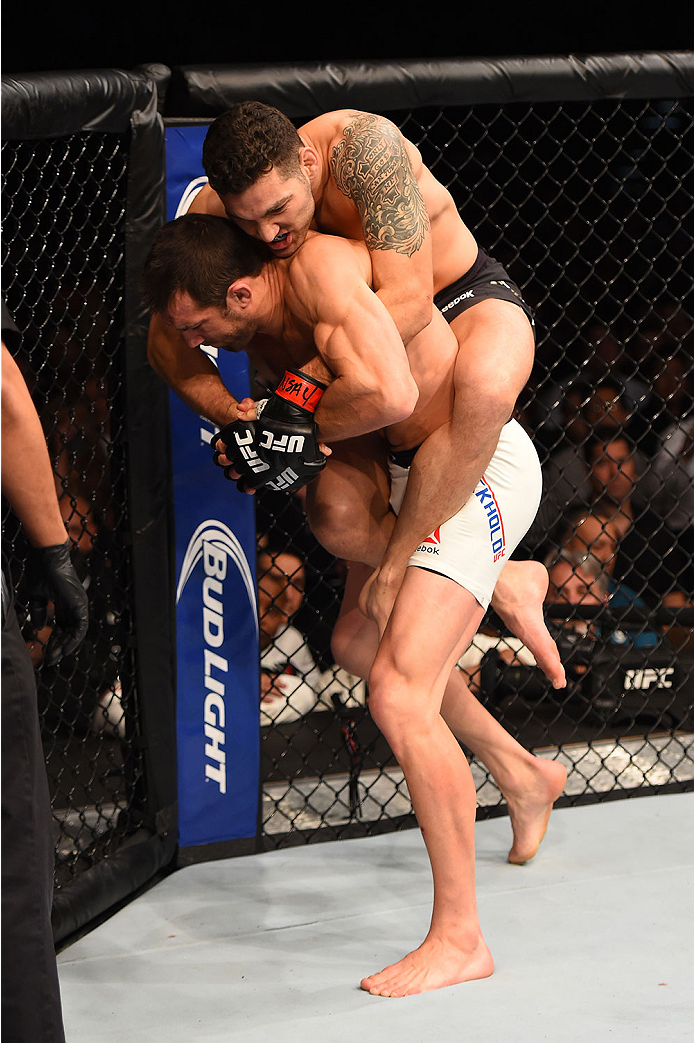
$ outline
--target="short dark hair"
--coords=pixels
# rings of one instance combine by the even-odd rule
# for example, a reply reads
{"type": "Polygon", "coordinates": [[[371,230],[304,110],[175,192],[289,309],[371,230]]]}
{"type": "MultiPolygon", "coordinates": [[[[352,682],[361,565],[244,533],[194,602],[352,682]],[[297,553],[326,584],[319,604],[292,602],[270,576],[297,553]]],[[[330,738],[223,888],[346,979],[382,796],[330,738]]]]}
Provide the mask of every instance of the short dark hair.
{"type": "Polygon", "coordinates": [[[217,118],[208,129],[203,146],[202,156],[203,166],[211,186],[218,195],[237,194],[252,186],[260,177],[275,168],[288,177],[299,171],[299,153],[302,143],[297,131],[289,119],[277,109],[256,101],[245,101],[235,105],[217,118]]]}
{"type": "Polygon", "coordinates": [[[228,287],[239,278],[258,275],[269,255],[264,244],[243,234],[227,219],[211,215],[194,213],[185,215],[169,222],[160,229],[145,263],[140,285],[143,302],[151,312],[164,312],[174,294],[185,290],[197,304],[204,306],[225,306],[228,287]]]}

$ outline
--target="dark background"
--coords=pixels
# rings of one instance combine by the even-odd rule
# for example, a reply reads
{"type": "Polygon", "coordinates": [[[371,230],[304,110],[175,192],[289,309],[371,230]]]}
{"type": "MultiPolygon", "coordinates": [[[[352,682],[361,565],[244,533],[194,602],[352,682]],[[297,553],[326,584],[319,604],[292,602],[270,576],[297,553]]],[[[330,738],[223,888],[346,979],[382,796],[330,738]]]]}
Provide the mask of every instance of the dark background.
{"type": "Polygon", "coordinates": [[[686,12],[688,3],[644,5],[610,1],[599,3],[538,3],[477,0],[467,3],[442,2],[435,22],[429,17],[434,6],[414,5],[408,0],[400,4],[375,2],[338,6],[331,0],[323,6],[295,0],[282,4],[250,0],[180,5],[159,0],[122,0],[110,6],[99,1],[31,4],[22,0],[13,7],[4,4],[2,65],[4,73],[89,68],[132,68],[144,62],[161,62],[166,65],[218,63],[222,64],[403,58],[488,57],[521,55],[576,54],[688,49],[694,47],[694,16],[686,12]]]}

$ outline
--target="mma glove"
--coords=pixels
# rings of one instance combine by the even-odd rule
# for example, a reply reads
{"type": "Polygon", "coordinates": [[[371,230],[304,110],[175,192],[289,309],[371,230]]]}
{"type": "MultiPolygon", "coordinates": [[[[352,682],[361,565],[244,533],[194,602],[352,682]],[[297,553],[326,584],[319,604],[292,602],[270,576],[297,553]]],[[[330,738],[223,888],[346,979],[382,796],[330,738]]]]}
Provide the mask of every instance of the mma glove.
{"type": "MultiPolygon", "coordinates": [[[[236,484],[240,492],[260,488],[271,476],[271,469],[269,464],[259,457],[256,446],[256,436],[257,422],[236,420],[226,426],[214,437],[214,441],[220,440],[226,447],[225,455],[233,464],[224,467],[225,476],[232,481],[231,470],[235,470],[240,476],[236,484]]],[[[220,451],[214,450],[213,462],[219,466],[220,451]]]]}
{"type": "Polygon", "coordinates": [[[257,423],[256,440],[258,455],[269,464],[273,474],[272,480],[264,483],[276,490],[294,490],[302,487],[318,475],[325,466],[327,459],[318,447],[318,434],[313,414],[326,388],[325,384],[310,377],[300,370],[288,369],[272,395],[262,407],[257,423]]]}
{"type": "MultiPolygon", "coordinates": [[[[236,482],[240,492],[267,486],[276,491],[293,491],[302,487],[315,477],[326,466],[326,458],[318,447],[318,436],[313,414],[326,386],[298,370],[287,370],[272,397],[257,404],[258,421],[234,421],[216,435],[227,447],[226,456],[233,461],[231,466],[242,477],[236,482]]],[[[218,462],[219,454],[216,450],[213,461],[218,462]]],[[[230,468],[225,469],[228,478],[230,468]]]]}
{"type": "Polygon", "coordinates": [[[70,554],[71,543],[69,539],[63,544],[31,549],[27,566],[28,584],[28,602],[31,624],[37,632],[47,624],[47,601],[52,600],[54,607],[54,618],[52,632],[47,645],[44,660],[46,666],[54,666],[65,656],[75,651],[83,641],[88,627],[88,598],[71,561],[70,554]]]}

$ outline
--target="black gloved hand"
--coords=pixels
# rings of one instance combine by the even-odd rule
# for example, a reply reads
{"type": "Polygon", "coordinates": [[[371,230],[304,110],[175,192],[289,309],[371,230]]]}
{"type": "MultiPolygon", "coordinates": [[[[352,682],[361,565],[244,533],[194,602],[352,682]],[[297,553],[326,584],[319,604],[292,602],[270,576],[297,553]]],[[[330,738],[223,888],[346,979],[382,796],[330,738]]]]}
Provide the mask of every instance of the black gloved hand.
{"type": "MultiPolygon", "coordinates": [[[[227,425],[214,437],[213,442],[221,441],[226,447],[225,456],[233,463],[224,467],[225,476],[232,481],[231,469],[235,470],[240,476],[236,483],[238,490],[242,492],[260,487],[274,475],[270,466],[258,456],[256,444],[256,421],[246,421],[236,420],[227,425]]],[[[219,466],[219,451],[215,449],[212,461],[219,466]]]]}
{"type": "Polygon", "coordinates": [[[275,490],[291,491],[302,487],[318,475],[328,461],[320,449],[317,429],[313,414],[327,386],[297,369],[286,370],[281,381],[258,416],[256,434],[256,446],[259,457],[271,466],[272,475],[263,482],[275,490]]]}
{"type": "Polygon", "coordinates": [[[54,603],[54,620],[52,632],[47,645],[44,661],[47,666],[54,666],[62,657],[75,651],[84,639],[88,625],[88,597],[71,562],[70,553],[71,542],[68,538],[64,544],[32,549],[28,563],[28,574],[29,590],[28,603],[32,625],[37,631],[46,625],[48,599],[54,603]]]}

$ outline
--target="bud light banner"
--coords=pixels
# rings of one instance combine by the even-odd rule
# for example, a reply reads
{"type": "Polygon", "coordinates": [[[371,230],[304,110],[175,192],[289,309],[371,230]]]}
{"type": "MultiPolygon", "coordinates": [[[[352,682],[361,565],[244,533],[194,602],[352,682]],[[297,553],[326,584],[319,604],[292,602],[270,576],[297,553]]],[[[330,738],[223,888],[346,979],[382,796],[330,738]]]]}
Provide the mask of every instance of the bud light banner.
{"type": "MultiPolygon", "coordinates": [[[[210,441],[215,428],[171,394],[170,403],[176,554],[177,700],[179,843],[182,848],[255,837],[257,828],[259,777],[259,701],[258,624],[255,573],[256,540],[253,497],[238,492],[213,465],[210,441]]],[[[168,219],[182,215],[204,182],[200,158],[206,126],[166,128],[168,219]]],[[[249,394],[248,357],[205,347],[205,351],[218,368],[226,386],[237,399],[249,394]]]]}

